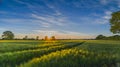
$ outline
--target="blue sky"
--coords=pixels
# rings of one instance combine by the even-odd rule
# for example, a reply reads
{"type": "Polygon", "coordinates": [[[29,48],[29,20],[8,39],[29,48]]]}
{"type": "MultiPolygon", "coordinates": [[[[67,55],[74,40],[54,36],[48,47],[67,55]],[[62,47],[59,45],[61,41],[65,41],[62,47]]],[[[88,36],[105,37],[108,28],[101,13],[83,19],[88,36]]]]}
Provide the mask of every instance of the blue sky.
{"type": "Polygon", "coordinates": [[[110,29],[109,20],[111,17],[111,13],[117,11],[119,11],[120,7],[120,0],[0,0],[0,33],[1,35],[3,31],[10,30],[16,34],[16,37],[21,37],[27,35],[30,37],[34,37],[38,35],[42,38],[44,35],[48,35],[49,36],[54,35],[58,37],[59,38],[92,38],[99,34],[109,35],[113,35],[112,34],[109,30],[110,29]]]}

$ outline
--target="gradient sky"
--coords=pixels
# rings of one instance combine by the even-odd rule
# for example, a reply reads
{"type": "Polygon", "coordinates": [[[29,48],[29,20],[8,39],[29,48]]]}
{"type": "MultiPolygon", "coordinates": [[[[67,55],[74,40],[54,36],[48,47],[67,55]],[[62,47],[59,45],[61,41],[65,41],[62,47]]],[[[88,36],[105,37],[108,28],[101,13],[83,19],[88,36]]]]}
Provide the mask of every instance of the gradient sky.
{"type": "Polygon", "coordinates": [[[27,35],[30,37],[34,37],[38,35],[42,38],[44,35],[48,35],[49,36],[54,35],[59,38],[92,38],[99,34],[108,35],[112,35],[112,33],[108,30],[110,29],[109,20],[111,17],[111,13],[119,10],[120,8],[120,0],[0,0],[0,35],[1,35],[3,31],[9,30],[15,33],[16,35],[16,37],[22,37],[26,35],[27,35]]]}

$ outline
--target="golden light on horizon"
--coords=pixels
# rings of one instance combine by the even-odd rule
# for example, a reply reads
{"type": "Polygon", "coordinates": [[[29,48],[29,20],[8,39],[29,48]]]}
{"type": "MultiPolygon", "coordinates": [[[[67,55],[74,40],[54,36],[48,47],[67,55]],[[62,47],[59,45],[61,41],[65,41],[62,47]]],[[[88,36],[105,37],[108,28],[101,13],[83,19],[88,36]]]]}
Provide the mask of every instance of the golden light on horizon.
{"type": "Polygon", "coordinates": [[[49,37],[48,38],[49,40],[52,36],[52,34],[48,33],[50,34],[45,35],[49,37]]]}
{"type": "Polygon", "coordinates": [[[45,39],[45,36],[48,36],[48,38],[52,38],[50,37],[55,36],[57,40],[58,39],[91,39],[95,38],[95,36],[86,34],[79,34],[73,33],[67,32],[69,33],[64,33],[57,31],[52,31],[46,30],[48,31],[39,31],[39,33],[35,34],[37,33],[33,34],[19,34],[15,35],[17,39],[18,38],[22,38],[26,35],[30,38],[36,38],[34,37],[39,36],[39,39],[45,39]]]}
{"type": "Polygon", "coordinates": [[[46,36],[45,36],[44,40],[48,41],[52,41],[56,40],[55,36],[48,36],[50,37],[46,36]]]}

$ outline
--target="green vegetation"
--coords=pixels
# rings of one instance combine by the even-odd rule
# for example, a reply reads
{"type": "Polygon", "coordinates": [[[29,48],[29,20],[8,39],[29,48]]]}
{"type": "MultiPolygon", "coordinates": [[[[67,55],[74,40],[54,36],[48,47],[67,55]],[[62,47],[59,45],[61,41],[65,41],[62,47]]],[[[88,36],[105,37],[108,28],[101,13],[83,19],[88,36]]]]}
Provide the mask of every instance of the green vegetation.
{"type": "Polygon", "coordinates": [[[10,31],[5,31],[4,33],[3,31],[2,39],[4,39],[9,40],[14,39],[14,33],[13,33],[10,31]]]}
{"type": "Polygon", "coordinates": [[[50,54],[46,55],[45,55],[39,58],[35,58],[30,61],[27,63],[23,65],[20,66],[23,67],[101,67],[105,66],[110,67],[112,65],[114,67],[115,65],[115,61],[114,56],[110,56],[105,54],[97,54],[93,52],[90,52],[88,51],[75,48],[74,49],[70,49],[54,52],[50,54]]]}
{"type": "Polygon", "coordinates": [[[109,36],[99,35],[96,37],[96,40],[120,40],[120,35],[109,36]]]}
{"type": "Polygon", "coordinates": [[[118,11],[113,13],[112,14],[112,18],[110,20],[111,29],[109,30],[113,33],[120,33],[120,11],[118,11]]]}
{"type": "Polygon", "coordinates": [[[1,40],[0,43],[0,67],[117,67],[120,63],[120,42],[118,41],[100,40],[64,40],[50,41],[30,40],[1,40]]]}

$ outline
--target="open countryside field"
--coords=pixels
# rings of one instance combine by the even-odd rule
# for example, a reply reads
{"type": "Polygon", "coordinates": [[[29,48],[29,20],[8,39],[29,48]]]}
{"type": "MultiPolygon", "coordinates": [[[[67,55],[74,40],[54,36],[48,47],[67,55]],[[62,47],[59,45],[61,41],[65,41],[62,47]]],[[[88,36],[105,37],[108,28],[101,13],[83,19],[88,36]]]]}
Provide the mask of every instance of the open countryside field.
{"type": "Polygon", "coordinates": [[[120,67],[120,41],[116,41],[102,40],[61,40],[51,41],[33,40],[1,40],[0,43],[0,67],[120,67]]]}
{"type": "Polygon", "coordinates": [[[120,0],[0,0],[0,67],[120,67],[120,0]]]}

